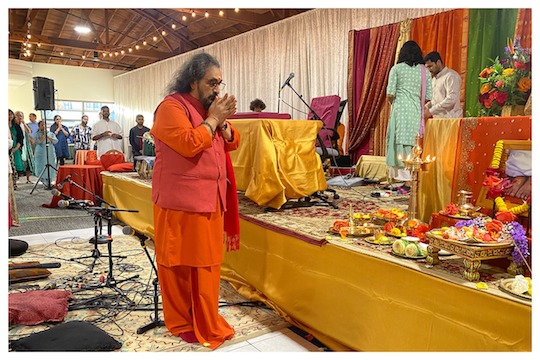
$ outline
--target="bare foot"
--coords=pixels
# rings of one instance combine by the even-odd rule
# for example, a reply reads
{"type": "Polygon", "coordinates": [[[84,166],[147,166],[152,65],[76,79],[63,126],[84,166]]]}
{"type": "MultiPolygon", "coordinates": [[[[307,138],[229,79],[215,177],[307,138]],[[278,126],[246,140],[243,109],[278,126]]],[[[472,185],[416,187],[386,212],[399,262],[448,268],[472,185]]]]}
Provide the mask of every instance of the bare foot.
{"type": "Polygon", "coordinates": [[[531,190],[531,177],[528,177],[525,182],[519,189],[516,193],[515,197],[519,198],[520,199],[526,199],[530,196],[531,190]]]}
{"type": "Polygon", "coordinates": [[[526,177],[522,176],[518,176],[513,179],[512,184],[509,188],[504,191],[504,194],[508,196],[516,197],[516,194],[526,180],[526,177]]]}
{"type": "Polygon", "coordinates": [[[20,227],[20,224],[18,223],[12,223],[12,226],[15,227],[20,227]]]}

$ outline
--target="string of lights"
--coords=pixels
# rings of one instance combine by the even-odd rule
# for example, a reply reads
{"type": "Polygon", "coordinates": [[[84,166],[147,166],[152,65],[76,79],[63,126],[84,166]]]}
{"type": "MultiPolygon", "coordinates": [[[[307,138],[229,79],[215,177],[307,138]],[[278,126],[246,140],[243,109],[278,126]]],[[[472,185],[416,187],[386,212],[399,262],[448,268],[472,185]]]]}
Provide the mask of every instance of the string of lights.
{"type": "MultiPolygon", "coordinates": [[[[105,50],[92,51],[94,56],[88,56],[86,51],[81,55],[71,55],[70,60],[77,58],[84,60],[88,59],[97,60],[96,52],[101,54],[101,58],[104,58],[128,54],[148,46],[154,48],[158,48],[155,44],[159,41],[159,36],[164,37],[168,35],[169,27],[173,31],[180,27],[188,27],[178,20],[166,15],[167,21],[159,26],[155,26],[155,29],[151,33],[140,38],[135,38],[109,28],[108,30],[114,32],[124,35],[129,38],[133,39],[130,43],[112,47],[105,50]]],[[[32,37],[30,29],[31,24],[28,18],[28,27],[26,37],[23,41],[24,51],[23,56],[27,57],[32,55],[31,49],[33,45],[30,39],[32,37]]],[[[91,30],[78,25],[75,29],[79,32],[87,32],[91,30]]],[[[192,18],[199,16],[194,8],[188,11],[192,18]]],[[[211,13],[207,10],[204,10],[204,17],[209,18],[211,13]]],[[[223,10],[218,10],[218,16],[223,17],[225,14],[223,10]]],[[[67,14],[78,18],[82,20],[88,20],[68,12],[67,14]]],[[[64,51],[62,48],[58,53],[62,58],[64,55],[64,51]]],[[[187,22],[187,15],[182,15],[181,20],[187,22]]],[[[39,40],[36,44],[37,47],[41,47],[41,43],[39,40]]],[[[235,7],[234,12],[237,13],[241,10],[235,7]]],[[[93,25],[102,26],[96,23],[92,23],[93,25]]]]}

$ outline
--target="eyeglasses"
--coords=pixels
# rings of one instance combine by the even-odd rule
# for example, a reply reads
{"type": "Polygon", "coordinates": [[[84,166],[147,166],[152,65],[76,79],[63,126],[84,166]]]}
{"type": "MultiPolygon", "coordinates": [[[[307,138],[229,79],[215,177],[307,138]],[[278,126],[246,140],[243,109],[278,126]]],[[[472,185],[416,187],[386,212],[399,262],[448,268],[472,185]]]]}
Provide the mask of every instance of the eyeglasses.
{"type": "Polygon", "coordinates": [[[225,88],[226,84],[222,82],[210,81],[208,84],[210,88],[215,89],[217,87],[219,87],[220,90],[223,90],[225,88]]]}

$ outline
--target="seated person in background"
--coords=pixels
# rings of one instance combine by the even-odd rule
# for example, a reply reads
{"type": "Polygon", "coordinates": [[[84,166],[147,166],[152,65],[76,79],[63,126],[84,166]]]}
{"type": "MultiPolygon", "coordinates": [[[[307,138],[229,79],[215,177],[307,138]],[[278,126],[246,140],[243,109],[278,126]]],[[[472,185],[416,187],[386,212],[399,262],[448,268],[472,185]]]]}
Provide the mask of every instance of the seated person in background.
{"type": "Polygon", "coordinates": [[[265,103],[262,100],[258,99],[254,99],[250,104],[250,110],[254,112],[262,112],[266,107],[265,103]]]}
{"type": "Polygon", "coordinates": [[[532,160],[532,151],[512,150],[508,150],[508,157],[506,161],[506,167],[505,172],[512,180],[512,184],[509,188],[505,190],[504,194],[510,196],[525,200],[530,196],[531,192],[532,160]]]}

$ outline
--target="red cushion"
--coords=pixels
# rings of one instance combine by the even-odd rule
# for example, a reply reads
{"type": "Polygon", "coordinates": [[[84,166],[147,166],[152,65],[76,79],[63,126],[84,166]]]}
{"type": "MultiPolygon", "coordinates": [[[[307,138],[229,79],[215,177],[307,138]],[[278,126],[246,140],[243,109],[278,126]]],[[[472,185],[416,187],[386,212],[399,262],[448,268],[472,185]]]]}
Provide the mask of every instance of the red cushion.
{"type": "Polygon", "coordinates": [[[100,160],[105,170],[110,171],[109,168],[112,165],[120,163],[124,163],[124,154],[112,153],[110,154],[105,154],[101,155],[100,160]]]}
{"type": "Polygon", "coordinates": [[[133,163],[119,163],[118,164],[114,164],[110,166],[109,165],[108,171],[115,172],[132,172],[133,170],[133,163]]]}
{"type": "Polygon", "coordinates": [[[89,161],[85,161],[85,165],[102,165],[101,161],[99,160],[93,160],[89,161]]]}

